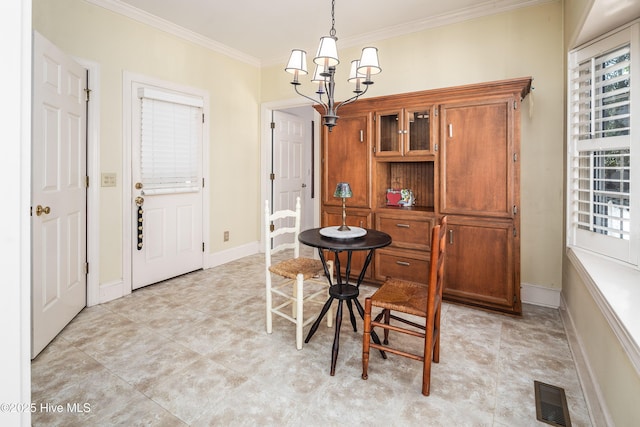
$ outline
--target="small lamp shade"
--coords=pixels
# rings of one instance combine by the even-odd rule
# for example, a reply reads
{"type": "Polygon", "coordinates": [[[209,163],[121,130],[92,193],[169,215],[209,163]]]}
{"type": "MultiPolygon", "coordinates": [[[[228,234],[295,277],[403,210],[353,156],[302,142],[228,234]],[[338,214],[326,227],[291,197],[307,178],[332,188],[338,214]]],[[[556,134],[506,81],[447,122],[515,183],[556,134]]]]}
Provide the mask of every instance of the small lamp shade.
{"type": "Polygon", "coordinates": [[[357,70],[359,74],[360,72],[366,76],[364,83],[367,84],[372,84],[371,75],[377,74],[381,72],[381,70],[378,59],[377,48],[373,47],[365,47],[362,51],[362,55],[360,60],[360,64],[357,70]]]}
{"type": "Polygon", "coordinates": [[[323,83],[329,79],[327,77],[322,75],[324,72],[324,67],[321,65],[316,65],[316,67],[311,82],[316,84],[320,83],[324,84],[323,83]]]}
{"type": "Polygon", "coordinates": [[[306,75],[307,73],[306,51],[298,49],[293,49],[289,61],[285,70],[286,71],[297,76],[299,74],[306,75]]]}
{"type": "Polygon", "coordinates": [[[336,41],[334,37],[326,36],[321,38],[316,57],[314,58],[314,62],[319,65],[323,66],[326,68],[339,64],[336,41]]]}
{"type": "Polygon", "coordinates": [[[334,193],[334,197],[343,198],[351,198],[352,196],[352,191],[350,187],[349,183],[343,182],[341,182],[337,184],[336,189],[334,193]]]}
{"type": "Polygon", "coordinates": [[[360,79],[361,80],[363,79],[367,76],[361,72],[358,72],[358,68],[360,67],[360,61],[358,60],[352,60],[351,63],[350,73],[349,75],[348,82],[355,83],[360,79]]]}

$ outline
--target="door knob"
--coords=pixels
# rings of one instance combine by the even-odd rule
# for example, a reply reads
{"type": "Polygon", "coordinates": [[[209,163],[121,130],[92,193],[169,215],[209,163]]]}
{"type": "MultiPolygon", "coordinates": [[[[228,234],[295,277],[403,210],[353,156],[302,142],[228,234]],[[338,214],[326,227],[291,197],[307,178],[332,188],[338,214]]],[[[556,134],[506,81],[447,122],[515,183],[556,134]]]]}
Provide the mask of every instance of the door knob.
{"type": "Polygon", "coordinates": [[[304,183],[302,183],[302,188],[306,188],[308,186],[304,183]]]}
{"type": "Polygon", "coordinates": [[[40,205],[39,204],[36,208],[36,214],[37,216],[41,216],[43,214],[49,214],[50,212],[50,207],[46,206],[44,207],[40,205]]]}

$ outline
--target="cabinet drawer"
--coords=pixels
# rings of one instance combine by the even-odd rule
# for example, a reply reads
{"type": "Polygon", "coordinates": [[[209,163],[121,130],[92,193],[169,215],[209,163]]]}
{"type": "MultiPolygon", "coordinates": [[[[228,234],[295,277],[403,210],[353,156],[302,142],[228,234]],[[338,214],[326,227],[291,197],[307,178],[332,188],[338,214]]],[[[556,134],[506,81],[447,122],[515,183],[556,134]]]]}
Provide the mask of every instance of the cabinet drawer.
{"type": "Polygon", "coordinates": [[[388,234],[392,237],[392,245],[396,247],[402,248],[424,250],[430,250],[430,240],[432,225],[432,220],[428,218],[406,218],[377,215],[376,218],[376,229],[384,232],[388,234]]]}
{"type": "Polygon", "coordinates": [[[378,250],[375,254],[375,275],[377,280],[385,281],[387,277],[391,277],[423,283],[428,283],[429,257],[429,252],[398,251],[378,250]]]}

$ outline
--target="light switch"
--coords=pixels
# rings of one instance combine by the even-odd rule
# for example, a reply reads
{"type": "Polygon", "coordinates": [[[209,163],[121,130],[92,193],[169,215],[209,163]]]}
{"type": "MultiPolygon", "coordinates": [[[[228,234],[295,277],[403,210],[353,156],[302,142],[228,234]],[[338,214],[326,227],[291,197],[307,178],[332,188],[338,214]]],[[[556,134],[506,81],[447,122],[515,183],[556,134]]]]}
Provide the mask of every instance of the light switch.
{"type": "Polygon", "coordinates": [[[116,185],[116,173],[102,173],[101,176],[101,186],[104,187],[115,187],[116,185]]]}

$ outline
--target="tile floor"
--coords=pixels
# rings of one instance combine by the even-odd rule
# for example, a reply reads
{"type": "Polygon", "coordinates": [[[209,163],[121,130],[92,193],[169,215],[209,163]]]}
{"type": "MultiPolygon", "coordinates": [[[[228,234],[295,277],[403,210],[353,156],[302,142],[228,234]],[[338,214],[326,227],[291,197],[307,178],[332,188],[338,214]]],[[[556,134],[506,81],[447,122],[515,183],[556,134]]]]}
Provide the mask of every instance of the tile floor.
{"type": "MultiPolygon", "coordinates": [[[[573,426],[591,426],[590,419],[558,310],[526,305],[521,319],[450,304],[443,305],[441,359],[432,369],[431,396],[425,397],[420,394],[421,363],[392,355],[385,361],[372,351],[368,381],[361,380],[361,319],[356,333],[344,321],[335,377],[329,375],[333,329],[322,325],[309,344],[296,351],[294,325],[276,316],[273,335],[266,335],[264,324],[264,256],[255,255],[205,271],[199,271],[138,290],[126,297],[82,311],[32,363],[32,400],[40,410],[31,415],[33,426],[143,425],[148,426],[335,426],[339,425],[442,426],[545,426],[536,420],[533,381],[537,380],[565,388],[573,426]]],[[[363,285],[361,295],[369,295],[375,289],[363,285]]]]}

